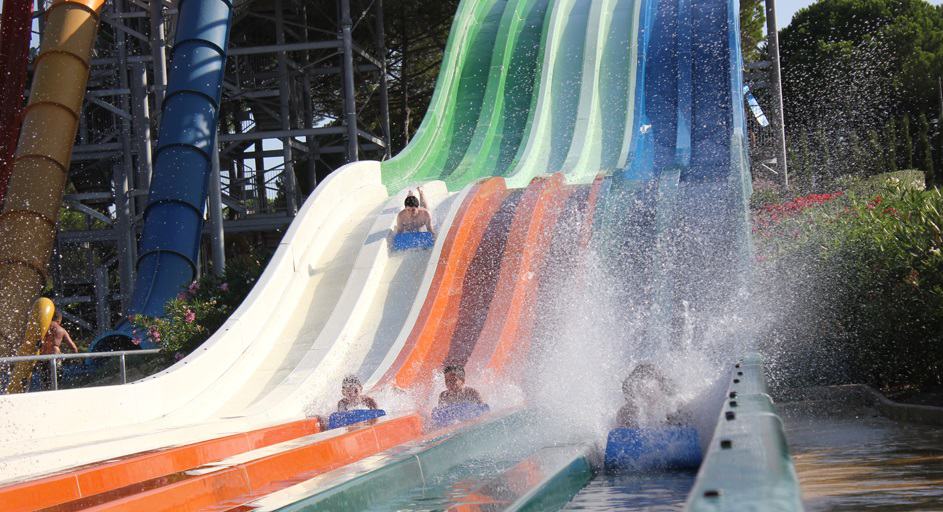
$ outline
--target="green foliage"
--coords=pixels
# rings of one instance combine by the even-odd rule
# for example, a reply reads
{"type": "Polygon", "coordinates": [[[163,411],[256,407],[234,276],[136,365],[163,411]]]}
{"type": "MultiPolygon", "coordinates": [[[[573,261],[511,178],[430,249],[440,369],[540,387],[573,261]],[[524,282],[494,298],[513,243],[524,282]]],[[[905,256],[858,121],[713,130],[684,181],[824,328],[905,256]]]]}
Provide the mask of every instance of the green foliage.
{"type": "Polygon", "coordinates": [[[927,387],[943,383],[943,219],[943,195],[936,189],[925,191],[897,178],[889,178],[879,194],[868,196],[844,195],[772,220],[769,207],[755,213],[756,246],[761,288],[771,291],[766,299],[779,304],[783,314],[772,323],[766,341],[766,349],[779,369],[778,385],[864,382],[886,389],[910,386],[927,387]]]}
{"type": "Polygon", "coordinates": [[[168,362],[180,359],[197,348],[215,332],[235,310],[247,295],[263,270],[265,262],[263,258],[251,253],[228,261],[225,276],[206,275],[195,281],[175,299],[165,305],[165,317],[157,318],[138,316],[133,319],[135,337],[132,341],[137,345],[146,338],[157,344],[168,362]]]}
{"type": "Polygon", "coordinates": [[[739,13],[741,34],[741,45],[744,62],[750,62],[760,60],[761,51],[759,47],[760,43],[765,41],[764,28],[766,23],[765,6],[763,0],[741,0],[739,13]]]}

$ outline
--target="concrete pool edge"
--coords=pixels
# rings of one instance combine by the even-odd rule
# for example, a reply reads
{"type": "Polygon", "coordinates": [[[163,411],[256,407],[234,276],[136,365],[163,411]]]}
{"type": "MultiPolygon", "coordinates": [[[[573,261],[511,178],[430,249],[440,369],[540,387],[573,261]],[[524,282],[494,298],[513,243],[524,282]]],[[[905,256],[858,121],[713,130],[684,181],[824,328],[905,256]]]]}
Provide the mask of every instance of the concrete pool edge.
{"type": "Polygon", "coordinates": [[[729,382],[713,437],[688,498],[685,509],[691,511],[753,510],[803,511],[798,479],[787,445],[782,421],[776,414],[766,386],[762,356],[751,352],[731,369],[729,382]]]}

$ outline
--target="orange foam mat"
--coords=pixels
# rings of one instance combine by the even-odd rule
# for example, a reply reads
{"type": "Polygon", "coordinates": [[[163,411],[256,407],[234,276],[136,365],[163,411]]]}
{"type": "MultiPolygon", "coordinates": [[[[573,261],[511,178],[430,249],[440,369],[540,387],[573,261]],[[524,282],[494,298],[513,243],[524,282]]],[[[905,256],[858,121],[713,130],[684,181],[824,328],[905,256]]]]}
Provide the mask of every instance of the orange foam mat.
{"type": "Polygon", "coordinates": [[[0,488],[0,503],[5,512],[34,510],[50,507],[178,472],[248,451],[319,432],[321,427],[316,419],[307,419],[190,444],[138,453],[103,462],[91,464],[52,475],[0,488]]]}
{"type": "Polygon", "coordinates": [[[423,422],[418,414],[411,414],[396,417],[384,418],[366,423],[316,434],[242,454],[197,468],[45,509],[49,511],[138,511],[159,512],[203,510],[238,501],[247,501],[358,460],[419,437],[423,434],[423,422]]]}
{"type": "Polygon", "coordinates": [[[393,384],[402,389],[411,388],[440,366],[448,350],[448,341],[454,328],[465,275],[492,217],[507,194],[504,178],[490,178],[476,185],[466,198],[446,238],[436,272],[419,316],[400,354],[383,378],[378,382],[378,386],[393,384]]]}

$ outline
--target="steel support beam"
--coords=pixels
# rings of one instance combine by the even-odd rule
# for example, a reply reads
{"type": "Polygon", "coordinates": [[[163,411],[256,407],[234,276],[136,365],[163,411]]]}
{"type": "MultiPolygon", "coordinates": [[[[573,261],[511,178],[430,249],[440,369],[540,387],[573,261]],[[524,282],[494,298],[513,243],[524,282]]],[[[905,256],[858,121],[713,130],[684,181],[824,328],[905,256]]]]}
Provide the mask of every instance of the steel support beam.
{"type": "Polygon", "coordinates": [[[350,0],[341,0],[341,21],[343,50],[343,80],[344,102],[344,120],[347,131],[347,163],[359,160],[358,139],[358,125],[355,93],[353,56],[354,52],[352,37],[352,22],[350,14],[350,0]]]}

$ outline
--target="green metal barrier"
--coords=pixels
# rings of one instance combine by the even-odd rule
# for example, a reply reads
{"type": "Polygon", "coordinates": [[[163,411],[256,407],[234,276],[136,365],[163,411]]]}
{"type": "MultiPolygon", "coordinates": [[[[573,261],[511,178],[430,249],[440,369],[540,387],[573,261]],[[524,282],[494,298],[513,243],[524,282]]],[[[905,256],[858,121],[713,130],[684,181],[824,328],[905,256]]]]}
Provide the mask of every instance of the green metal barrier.
{"type": "Polygon", "coordinates": [[[560,509],[576,495],[592,478],[594,474],[589,461],[590,448],[586,446],[547,447],[530,458],[535,459],[546,477],[504,510],[519,512],[539,512],[560,509]]]}
{"type": "Polygon", "coordinates": [[[803,511],[798,480],[788,449],[781,419],[776,415],[766,387],[761,355],[751,354],[732,369],[728,389],[713,438],[688,500],[686,509],[694,512],[735,511],[803,511]]]}

